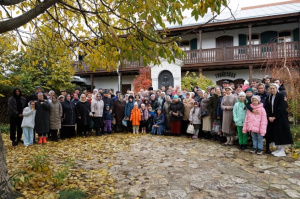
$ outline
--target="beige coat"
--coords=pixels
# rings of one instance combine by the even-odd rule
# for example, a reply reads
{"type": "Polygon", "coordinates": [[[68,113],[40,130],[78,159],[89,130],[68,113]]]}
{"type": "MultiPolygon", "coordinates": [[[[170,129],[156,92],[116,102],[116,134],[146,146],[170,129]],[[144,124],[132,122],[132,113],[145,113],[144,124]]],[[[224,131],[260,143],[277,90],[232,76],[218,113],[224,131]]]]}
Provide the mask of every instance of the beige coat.
{"type": "Polygon", "coordinates": [[[184,110],[183,120],[187,120],[185,121],[189,120],[190,112],[190,111],[193,107],[194,105],[194,101],[195,103],[194,99],[190,98],[189,99],[185,99],[183,100],[184,110]]]}
{"type": "Polygon", "coordinates": [[[58,102],[52,103],[54,102],[50,103],[50,129],[52,130],[56,130],[61,128],[62,109],[62,107],[60,103],[58,102]]]}
{"type": "Polygon", "coordinates": [[[232,135],[236,133],[236,129],[232,129],[231,126],[231,125],[233,121],[233,109],[234,105],[237,101],[237,97],[234,95],[232,94],[228,96],[227,95],[223,97],[221,104],[221,107],[223,111],[223,115],[222,132],[226,135],[232,135]]]}

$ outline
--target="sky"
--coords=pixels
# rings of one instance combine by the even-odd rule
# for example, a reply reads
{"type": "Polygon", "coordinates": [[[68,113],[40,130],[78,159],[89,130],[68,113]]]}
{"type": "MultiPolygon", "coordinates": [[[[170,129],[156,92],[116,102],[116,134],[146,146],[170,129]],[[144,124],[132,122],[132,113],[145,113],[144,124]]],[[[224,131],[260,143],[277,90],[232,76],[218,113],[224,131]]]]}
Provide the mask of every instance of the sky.
{"type": "Polygon", "coordinates": [[[232,9],[234,9],[238,8],[239,10],[243,7],[253,6],[265,4],[269,4],[279,2],[283,2],[288,1],[290,0],[227,0],[231,3],[229,3],[229,7],[232,9]]]}

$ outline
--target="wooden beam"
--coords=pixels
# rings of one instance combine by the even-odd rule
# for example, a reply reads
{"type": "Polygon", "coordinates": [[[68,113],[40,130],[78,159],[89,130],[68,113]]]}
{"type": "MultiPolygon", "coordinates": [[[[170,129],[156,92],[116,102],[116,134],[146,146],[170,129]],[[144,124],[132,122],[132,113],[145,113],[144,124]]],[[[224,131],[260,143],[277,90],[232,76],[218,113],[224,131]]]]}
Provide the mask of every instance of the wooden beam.
{"type": "Polygon", "coordinates": [[[91,92],[93,92],[94,86],[94,75],[92,74],[90,75],[91,81],[91,92]]]}
{"type": "Polygon", "coordinates": [[[198,39],[199,37],[199,60],[201,63],[202,59],[202,30],[199,30],[198,39]]]}

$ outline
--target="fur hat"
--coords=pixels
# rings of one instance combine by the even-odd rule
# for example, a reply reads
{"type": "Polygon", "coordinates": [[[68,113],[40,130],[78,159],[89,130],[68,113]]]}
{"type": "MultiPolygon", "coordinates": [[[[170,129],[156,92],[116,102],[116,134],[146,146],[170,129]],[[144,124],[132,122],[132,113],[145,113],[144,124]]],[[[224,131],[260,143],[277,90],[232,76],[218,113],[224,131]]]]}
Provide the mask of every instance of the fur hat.
{"type": "Polygon", "coordinates": [[[253,97],[252,95],[251,101],[252,103],[253,99],[257,99],[259,102],[259,104],[261,100],[260,96],[256,95],[254,95],[253,97]]]}

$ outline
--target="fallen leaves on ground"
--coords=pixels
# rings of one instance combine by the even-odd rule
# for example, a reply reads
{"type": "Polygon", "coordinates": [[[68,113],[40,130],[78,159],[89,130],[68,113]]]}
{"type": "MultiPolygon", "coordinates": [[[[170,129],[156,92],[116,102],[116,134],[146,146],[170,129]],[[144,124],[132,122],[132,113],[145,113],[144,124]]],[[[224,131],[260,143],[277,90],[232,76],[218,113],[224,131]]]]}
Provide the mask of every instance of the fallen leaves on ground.
{"type": "Polygon", "coordinates": [[[3,134],[3,138],[6,146],[6,154],[9,174],[15,182],[15,189],[24,195],[25,198],[47,198],[52,199],[59,198],[58,192],[61,190],[72,189],[79,189],[87,193],[90,198],[112,198],[115,192],[114,187],[115,180],[107,170],[119,162],[112,161],[118,151],[130,151],[130,145],[137,136],[130,134],[115,134],[101,137],[91,136],[85,138],[81,137],[64,140],[57,142],[49,142],[43,145],[35,144],[33,146],[25,147],[21,144],[15,147],[11,147],[8,134],[3,134]],[[75,165],[68,167],[67,177],[63,179],[62,185],[57,186],[52,174],[60,174],[63,168],[66,160],[72,160],[75,165]],[[40,166],[34,170],[28,162],[36,156],[40,156],[44,154],[48,155],[49,165],[40,166]]]}

